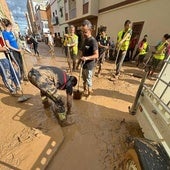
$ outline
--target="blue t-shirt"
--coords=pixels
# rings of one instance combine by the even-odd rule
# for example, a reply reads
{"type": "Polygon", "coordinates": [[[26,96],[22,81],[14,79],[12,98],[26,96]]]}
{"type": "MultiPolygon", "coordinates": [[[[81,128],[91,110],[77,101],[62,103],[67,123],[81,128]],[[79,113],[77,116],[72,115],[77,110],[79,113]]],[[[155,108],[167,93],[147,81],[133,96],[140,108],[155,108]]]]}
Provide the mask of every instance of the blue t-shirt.
{"type": "Polygon", "coordinates": [[[15,38],[14,34],[10,31],[9,32],[5,30],[5,31],[2,32],[4,39],[4,40],[8,40],[10,45],[11,46],[17,49],[19,49],[16,38],[15,38]]]}

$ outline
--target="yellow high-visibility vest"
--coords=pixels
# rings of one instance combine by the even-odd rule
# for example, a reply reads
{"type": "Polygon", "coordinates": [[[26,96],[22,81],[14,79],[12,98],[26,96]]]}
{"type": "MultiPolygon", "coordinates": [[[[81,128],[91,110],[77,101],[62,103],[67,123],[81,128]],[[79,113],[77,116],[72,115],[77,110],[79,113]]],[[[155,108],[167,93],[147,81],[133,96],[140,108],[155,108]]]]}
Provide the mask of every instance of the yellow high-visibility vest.
{"type": "MultiPolygon", "coordinates": [[[[128,48],[130,43],[131,35],[122,43],[122,44],[120,48],[120,50],[125,51],[127,51],[128,48]]],[[[123,37],[122,36],[124,32],[124,30],[121,30],[118,34],[117,39],[118,44],[123,38],[124,37],[130,32],[133,30],[129,29],[125,32],[125,33],[123,37]]]]}
{"type": "Polygon", "coordinates": [[[164,41],[166,42],[161,42],[158,46],[156,50],[156,53],[154,54],[154,58],[159,60],[163,60],[165,57],[165,45],[170,43],[167,42],[169,41],[164,41]]]}
{"type": "Polygon", "coordinates": [[[139,55],[143,55],[147,53],[146,48],[147,50],[148,44],[147,42],[144,42],[142,46],[144,47],[140,50],[139,55]]]}
{"type": "Polygon", "coordinates": [[[78,51],[78,37],[75,33],[73,36],[68,37],[68,42],[66,43],[70,44],[75,43],[77,44],[73,46],[72,49],[72,53],[76,55],[77,55],[78,51]]]}

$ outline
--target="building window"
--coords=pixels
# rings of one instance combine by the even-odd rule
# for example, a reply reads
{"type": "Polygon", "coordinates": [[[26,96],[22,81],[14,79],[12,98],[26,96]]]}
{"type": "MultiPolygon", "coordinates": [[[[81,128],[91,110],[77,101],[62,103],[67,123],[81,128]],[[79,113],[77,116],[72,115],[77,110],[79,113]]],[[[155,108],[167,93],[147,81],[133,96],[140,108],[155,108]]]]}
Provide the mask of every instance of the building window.
{"type": "Polygon", "coordinates": [[[76,17],[76,1],[74,0],[70,0],[69,3],[69,19],[77,18],[76,17]]]}
{"type": "Polygon", "coordinates": [[[83,0],[83,14],[87,14],[89,10],[89,0],[83,0]]]}
{"type": "Polygon", "coordinates": [[[55,10],[55,14],[57,17],[57,10],[55,10]]]}
{"type": "Polygon", "coordinates": [[[65,16],[65,20],[68,20],[68,3],[67,5],[66,0],[65,1],[64,6],[65,16]]]}
{"type": "Polygon", "coordinates": [[[61,18],[63,17],[63,7],[59,7],[61,8],[59,9],[61,18]]]}
{"type": "Polygon", "coordinates": [[[53,25],[59,25],[59,22],[58,17],[56,13],[57,13],[57,11],[56,9],[54,13],[53,11],[52,24],[53,25]]]}

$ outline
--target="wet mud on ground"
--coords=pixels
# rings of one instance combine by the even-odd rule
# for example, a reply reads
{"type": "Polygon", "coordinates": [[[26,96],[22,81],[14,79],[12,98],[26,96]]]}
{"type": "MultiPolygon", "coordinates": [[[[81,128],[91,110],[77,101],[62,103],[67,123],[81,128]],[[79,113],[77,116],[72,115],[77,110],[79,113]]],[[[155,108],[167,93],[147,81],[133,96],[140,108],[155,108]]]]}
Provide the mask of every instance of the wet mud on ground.
{"type": "MultiPolygon", "coordinates": [[[[127,137],[132,136],[142,137],[142,132],[136,120],[135,116],[129,115],[128,110],[128,106],[131,106],[134,100],[135,95],[141,79],[131,76],[135,73],[143,74],[142,70],[135,67],[134,64],[125,63],[120,79],[113,82],[108,80],[113,69],[114,62],[108,61],[103,64],[103,71],[100,78],[93,76],[93,94],[91,98],[87,100],[84,97],[80,100],[73,100],[73,113],[72,117],[75,121],[75,124],[67,127],[61,128],[54,117],[47,117],[40,100],[39,90],[37,89],[28,82],[24,82],[22,85],[24,93],[30,95],[31,99],[23,103],[18,103],[16,97],[11,97],[0,79],[0,113],[1,117],[0,130],[0,169],[6,170],[17,169],[36,169],[35,165],[42,164],[38,158],[47,154],[43,151],[54,142],[61,142],[62,136],[64,139],[58,151],[54,154],[53,159],[48,159],[48,167],[43,166],[39,169],[54,170],[107,170],[121,170],[124,155],[128,148],[127,137]],[[32,148],[36,154],[37,150],[37,154],[32,155],[32,148]],[[44,143],[47,142],[44,149],[44,143]]],[[[39,43],[40,57],[35,56],[28,54],[24,55],[28,71],[33,65],[39,64],[42,65],[50,65],[57,66],[66,70],[68,69],[67,61],[60,48],[56,48],[56,57],[51,58],[48,52],[48,47],[43,43],[39,43]]],[[[151,85],[153,82],[147,80],[147,84],[151,85]]],[[[79,72],[72,73],[78,77],[79,72]]],[[[80,90],[82,90],[82,80],[80,83],[80,90]]],[[[61,91],[60,93],[65,97],[65,92],[61,91]]]]}

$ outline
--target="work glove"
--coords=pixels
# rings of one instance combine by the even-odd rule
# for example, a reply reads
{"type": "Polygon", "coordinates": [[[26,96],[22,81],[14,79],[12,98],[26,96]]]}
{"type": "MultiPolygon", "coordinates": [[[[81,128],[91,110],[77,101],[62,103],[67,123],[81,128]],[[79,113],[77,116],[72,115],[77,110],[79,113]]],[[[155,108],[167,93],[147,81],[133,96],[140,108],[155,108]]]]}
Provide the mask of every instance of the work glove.
{"type": "Polygon", "coordinates": [[[62,112],[64,113],[58,113],[58,117],[60,121],[63,121],[67,119],[66,112],[62,112]]]}
{"type": "Polygon", "coordinates": [[[51,109],[54,114],[59,121],[62,121],[66,119],[66,114],[65,107],[63,106],[58,105],[54,103],[52,103],[51,109]]]}

